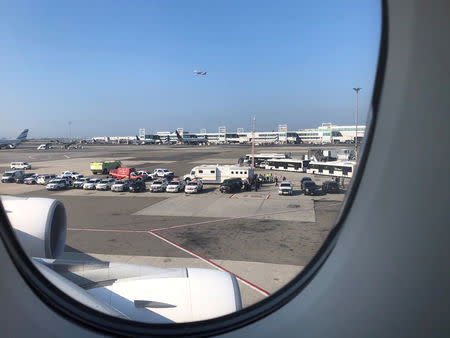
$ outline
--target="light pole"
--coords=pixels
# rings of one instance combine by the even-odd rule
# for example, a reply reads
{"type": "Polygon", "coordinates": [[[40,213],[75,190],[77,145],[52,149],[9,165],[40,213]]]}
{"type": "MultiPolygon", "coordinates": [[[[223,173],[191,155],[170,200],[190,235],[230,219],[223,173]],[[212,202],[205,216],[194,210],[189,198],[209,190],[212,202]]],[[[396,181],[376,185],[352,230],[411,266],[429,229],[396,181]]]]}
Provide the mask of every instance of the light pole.
{"type": "Polygon", "coordinates": [[[358,157],[357,148],[358,138],[357,134],[358,118],[358,96],[359,92],[362,88],[357,87],[352,89],[356,92],[356,110],[355,127],[355,158],[357,162],[358,157]]]}
{"type": "Polygon", "coordinates": [[[252,154],[251,167],[254,168],[254,159],[255,153],[254,155],[255,139],[255,133],[254,135],[255,129],[255,115],[252,120],[252,154]]]}

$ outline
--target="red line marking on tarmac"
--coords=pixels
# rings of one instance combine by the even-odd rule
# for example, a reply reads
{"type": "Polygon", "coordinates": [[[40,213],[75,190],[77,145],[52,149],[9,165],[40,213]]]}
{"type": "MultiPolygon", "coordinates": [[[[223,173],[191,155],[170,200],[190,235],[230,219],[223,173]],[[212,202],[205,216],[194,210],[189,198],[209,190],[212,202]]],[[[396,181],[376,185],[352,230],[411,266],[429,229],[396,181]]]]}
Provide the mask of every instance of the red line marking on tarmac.
{"type": "Polygon", "coordinates": [[[239,280],[248,286],[256,290],[262,294],[266,296],[270,296],[270,293],[253,283],[237,275],[218,264],[205,257],[202,256],[186,248],[156,232],[154,230],[147,232],[170,244],[189,254],[222,271],[227,272],[233,275],[239,280]]]}
{"type": "Polygon", "coordinates": [[[235,195],[236,194],[232,194],[232,196],[231,194],[229,198],[233,198],[235,195]]]}
{"type": "Polygon", "coordinates": [[[270,198],[270,194],[266,195],[266,199],[265,197],[266,200],[270,198]]]}

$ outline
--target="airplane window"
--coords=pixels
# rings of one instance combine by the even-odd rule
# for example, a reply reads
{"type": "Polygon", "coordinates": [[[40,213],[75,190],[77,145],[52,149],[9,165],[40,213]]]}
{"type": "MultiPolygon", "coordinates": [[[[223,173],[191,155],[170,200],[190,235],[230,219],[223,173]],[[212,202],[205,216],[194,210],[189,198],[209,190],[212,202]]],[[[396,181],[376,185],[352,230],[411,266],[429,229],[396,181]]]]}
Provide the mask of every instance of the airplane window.
{"type": "Polygon", "coordinates": [[[5,29],[1,89],[6,93],[0,103],[1,110],[10,112],[0,127],[0,197],[17,238],[36,269],[63,292],[84,305],[122,320],[171,324],[200,321],[228,315],[266,301],[300,275],[319,250],[333,228],[357,171],[367,133],[381,30],[381,9],[379,1],[347,1],[324,5],[304,1],[220,2],[188,1],[178,4],[149,1],[130,6],[126,1],[105,6],[85,2],[44,4],[35,2],[15,3],[1,22],[5,29]]]}

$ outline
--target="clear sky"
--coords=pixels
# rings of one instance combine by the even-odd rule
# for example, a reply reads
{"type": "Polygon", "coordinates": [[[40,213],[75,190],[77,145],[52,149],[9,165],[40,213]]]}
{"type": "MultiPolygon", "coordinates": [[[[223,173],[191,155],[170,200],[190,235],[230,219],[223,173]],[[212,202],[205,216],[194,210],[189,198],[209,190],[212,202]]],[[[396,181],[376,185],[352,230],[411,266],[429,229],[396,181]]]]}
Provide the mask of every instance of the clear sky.
{"type": "Polygon", "coordinates": [[[68,136],[68,122],[72,121],[71,136],[134,135],[140,127],[152,132],[182,127],[185,131],[198,132],[201,127],[213,132],[222,124],[231,132],[238,127],[250,129],[252,115],[256,115],[257,130],[274,130],[279,123],[287,123],[289,130],[316,127],[321,123],[354,124],[355,94],[352,88],[358,86],[363,88],[360,93],[360,122],[365,123],[369,109],[377,62],[381,24],[380,2],[374,0],[340,1],[229,1],[202,0],[164,1],[13,1],[0,1],[0,137],[17,136],[23,128],[30,128],[30,137],[68,136]],[[208,76],[195,76],[194,70],[208,71],[208,76]]]}

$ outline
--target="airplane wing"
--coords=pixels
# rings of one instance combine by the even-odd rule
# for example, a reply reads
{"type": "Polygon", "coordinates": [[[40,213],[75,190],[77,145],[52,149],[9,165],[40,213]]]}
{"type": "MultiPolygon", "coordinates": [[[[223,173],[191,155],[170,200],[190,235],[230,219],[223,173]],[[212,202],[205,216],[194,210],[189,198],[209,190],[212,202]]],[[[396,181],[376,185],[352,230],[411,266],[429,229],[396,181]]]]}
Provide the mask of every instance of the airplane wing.
{"type": "Polygon", "coordinates": [[[235,275],[222,271],[182,267],[178,268],[161,268],[120,263],[105,262],[97,260],[83,261],[60,259],[64,251],[67,227],[64,207],[60,201],[44,198],[29,198],[6,196],[0,196],[7,215],[20,243],[37,268],[51,283],[76,300],[99,311],[122,318],[151,323],[189,322],[210,319],[232,313],[242,308],[240,291],[235,275]],[[27,209],[27,213],[20,212],[27,209]]]}

